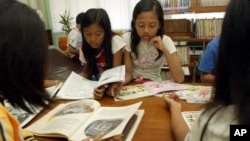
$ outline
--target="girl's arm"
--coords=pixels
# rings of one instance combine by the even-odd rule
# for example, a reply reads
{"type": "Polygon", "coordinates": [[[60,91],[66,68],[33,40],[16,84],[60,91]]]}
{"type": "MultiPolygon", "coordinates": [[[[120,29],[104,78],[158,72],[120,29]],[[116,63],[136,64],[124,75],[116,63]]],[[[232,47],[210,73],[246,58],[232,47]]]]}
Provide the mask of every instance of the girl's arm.
{"type": "Polygon", "coordinates": [[[123,49],[121,49],[114,54],[113,55],[113,67],[119,66],[122,65],[122,59],[123,49]]]}
{"type": "Polygon", "coordinates": [[[90,79],[90,75],[89,68],[88,64],[84,64],[83,66],[84,66],[83,70],[82,75],[84,78],[90,79]]]}
{"type": "MultiPolygon", "coordinates": [[[[117,95],[117,94],[120,90],[120,88],[122,84],[121,85],[118,81],[117,83],[114,83],[110,84],[108,90],[107,89],[106,93],[108,96],[112,96],[112,97],[116,95],[117,95]]],[[[121,49],[114,54],[113,55],[113,67],[119,66],[122,65],[123,49],[121,49]]]]}
{"type": "Polygon", "coordinates": [[[177,55],[177,52],[170,54],[168,50],[167,52],[167,48],[166,51],[163,52],[164,55],[167,61],[169,68],[170,74],[174,81],[178,83],[180,83],[184,81],[184,73],[181,66],[180,62],[177,55]]]}
{"type": "Polygon", "coordinates": [[[132,80],[132,60],[130,54],[131,53],[126,50],[124,50],[123,58],[123,62],[125,66],[126,70],[125,76],[125,80],[124,85],[128,83],[132,80]]]}
{"type": "Polygon", "coordinates": [[[181,113],[182,106],[181,105],[181,101],[177,94],[165,94],[164,93],[163,98],[167,105],[170,111],[171,117],[171,128],[173,133],[176,140],[177,141],[184,141],[185,137],[189,131],[189,129],[181,113]]]}
{"type": "Polygon", "coordinates": [[[45,81],[44,79],[44,86],[45,88],[53,86],[58,85],[62,82],[58,80],[50,80],[46,79],[45,81]]]}

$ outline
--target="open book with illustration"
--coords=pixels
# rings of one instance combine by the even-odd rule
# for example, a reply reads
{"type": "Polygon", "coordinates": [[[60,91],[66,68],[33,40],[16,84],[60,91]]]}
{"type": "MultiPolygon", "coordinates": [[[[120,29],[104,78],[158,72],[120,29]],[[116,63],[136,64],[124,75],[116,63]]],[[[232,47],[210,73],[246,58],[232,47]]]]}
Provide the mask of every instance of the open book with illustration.
{"type": "Polygon", "coordinates": [[[57,99],[83,99],[94,98],[94,89],[99,87],[105,84],[107,84],[115,82],[123,82],[125,79],[125,65],[120,66],[116,67],[104,71],[101,76],[99,80],[100,81],[95,81],[89,80],[74,72],[72,72],[65,82],[64,84],[56,96],[57,99]]]}
{"type": "Polygon", "coordinates": [[[174,91],[187,89],[187,86],[184,84],[176,83],[170,80],[167,80],[163,81],[150,81],[143,83],[143,85],[147,91],[148,91],[152,94],[158,94],[162,92],[170,91],[174,91]]]}
{"type": "Polygon", "coordinates": [[[105,133],[103,139],[105,139],[117,135],[122,134],[128,122],[131,124],[130,119],[136,115],[136,119],[134,121],[130,131],[127,136],[126,140],[131,140],[144,114],[144,111],[139,109],[141,102],[140,102],[126,106],[116,107],[101,107],[99,102],[95,100],[89,99],[81,100],[65,103],[59,105],[44,116],[40,119],[25,129],[39,136],[56,137],[61,137],[66,138],[73,141],[80,141],[88,137],[94,137],[101,132],[105,133]]]}
{"type": "Polygon", "coordinates": [[[180,96],[181,99],[186,100],[187,103],[201,104],[206,103],[210,101],[212,96],[212,86],[208,86],[194,85],[190,85],[186,84],[187,88],[188,89],[177,91],[175,93],[180,96]]]}
{"type": "Polygon", "coordinates": [[[202,111],[184,111],[183,110],[182,115],[185,121],[189,128],[190,130],[195,121],[199,116],[201,112],[202,111]]]}
{"type": "MultiPolygon", "coordinates": [[[[12,114],[13,115],[15,116],[21,125],[23,127],[37,115],[43,108],[44,107],[34,107],[30,109],[32,109],[34,113],[32,114],[29,113],[25,111],[20,108],[16,107],[13,107],[8,101],[4,101],[4,105],[12,114]]],[[[51,98],[52,97],[53,97],[60,88],[62,84],[61,82],[59,85],[57,85],[46,88],[47,91],[51,98]]]]}
{"type": "Polygon", "coordinates": [[[176,91],[180,90],[184,90],[188,88],[188,86],[184,84],[176,83],[172,81],[168,80],[164,81],[148,81],[141,84],[139,84],[123,86],[122,87],[118,95],[114,98],[116,102],[117,101],[126,100],[139,98],[144,97],[153,96],[160,93],[165,92],[176,91]]]}
{"type": "Polygon", "coordinates": [[[137,84],[135,85],[131,85],[123,86],[120,91],[119,94],[120,95],[115,96],[114,99],[116,101],[128,100],[133,99],[144,97],[153,96],[153,94],[152,94],[146,90],[144,86],[142,85],[144,84],[137,84]]]}

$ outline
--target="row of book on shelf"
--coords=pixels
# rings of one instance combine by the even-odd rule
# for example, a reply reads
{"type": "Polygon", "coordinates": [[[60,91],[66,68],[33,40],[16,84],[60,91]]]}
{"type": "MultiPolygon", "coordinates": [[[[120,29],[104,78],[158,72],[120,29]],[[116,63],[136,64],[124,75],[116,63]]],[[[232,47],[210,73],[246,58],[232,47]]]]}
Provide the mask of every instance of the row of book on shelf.
{"type": "Polygon", "coordinates": [[[224,6],[228,5],[228,4],[230,0],[189,0],[190,2],[190,7],[194,7],[201,6],[199,7],[206,6],[224,6]]]}
{"type": "Polygon", "coordinates": [[[198,39],[211,39],[219,35],[220,35],[223,19],[221,18],[204,18],[202,19],[168,19],[164,21],[164,33],[170,36],[183,36],[182,33],[194,33],[194,36],[193,34],[189,35],[185,35],[188,36],[190,38],[192,37],[198,39]],[[171,35],[174,33],[176,35],[171,35]]]}
{"type": "Polygon", "coordinates": [[[214,6],[226,6],[229,2],[229,0],[158,0],[161,4],[163,8],[163,10],[165,14],[180,13],[184,13],[189,12],[189,7],[197,7],[214,6]]]}
{"type": "Polygon", "coordinates": [[[198,19],[196,20],[195,35],[197,39],[211,39],[219,35],[220,35],[223,19],[219,18],[216,18],[212,19],[198,19]]]}
{"type": "MultiPolygon", "coordinates": [[[[94,89],[102,85],[114,82],[122,82],[125,78],[125,65],[120,66],[104,71],[99,81],[91,81],[84,78],[80,75],[72,72],[64,83],[59,85],[47,88],[47,90],[53,98],[58,99],[74,100],[75,101],[60,104],[51,110],[40,119],[36,121],[27,127],[25,126],[34,116],[40,112],[43,108],[37,107],[33,114],[30,114],[12,106],[6,100],[5,104],[8,108],[17,118],[25,129],[39,136],[58,137],[63,137],[69,140],[82,140],[88,136],[93,137],[102,131],[104,134],[104,139],[122,133],[124,140],[128,141],[132,140],[133,136],[143,117],[145,111],[139,108],[142,102],[138,102],[127,106],[115,107],[102,107],[98,101],[94,100],[94,96],[93,93],[94,89]]],[[[189,103],[205,103],[209,101],[212,94],[212,88],[209,86],[196,86],[192,85],[175,83],[169,80],[157,82],[155,81],[148,81],[143,83],[132,85],[123,86],[119,94],[114,99],[114,101],[120,101],[153,96],[158,96],[164,93],[174,92],[189,103]]]]}

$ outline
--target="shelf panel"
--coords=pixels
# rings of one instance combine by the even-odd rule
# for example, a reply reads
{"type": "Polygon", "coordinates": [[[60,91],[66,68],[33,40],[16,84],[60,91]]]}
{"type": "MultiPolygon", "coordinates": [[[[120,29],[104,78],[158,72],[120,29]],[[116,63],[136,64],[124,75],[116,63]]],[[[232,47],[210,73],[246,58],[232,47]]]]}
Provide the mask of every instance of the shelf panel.
{"type": "Polygon", "coordinates": [[[202,13],[217,12],[225,12],[226,10],[226,6],[205,6],[201,7],[189,7],[189,12],[202,13]]]}
{"type": "Polygon", "coordinates": [[[172,37],[172,40],[175,41],[187,41],[200,42],[205,42],[203,41],[208,42],[212,39],[201,39],[186,37],[172,37]]]}

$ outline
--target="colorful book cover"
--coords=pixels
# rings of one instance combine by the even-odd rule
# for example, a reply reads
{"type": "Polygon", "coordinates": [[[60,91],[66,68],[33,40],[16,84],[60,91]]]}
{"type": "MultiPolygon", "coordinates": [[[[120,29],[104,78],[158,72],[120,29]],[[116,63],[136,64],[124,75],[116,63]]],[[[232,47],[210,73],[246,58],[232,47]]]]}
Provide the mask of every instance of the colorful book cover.
{"type": "Polygon", "coordinates": [[[186,85],[187,87],[187,89],[179,91],[176,91],[176,94],[179,95],[180,98],[187,101],[187,103],[195,103],[200,104],[209,102],[211,100],[212,92],[212,86],[201,86],[197,85],[199,86],[193,85],[186,85]]]}
{"type": "Polygon", "coordinates": [[[170,91],[174,91],[183,90],[188,88],[187,85],[173,82],[174,81],[167,80],[165,81],[151,81],[143,83],[143,85],[147,91],[151,93],[152,94],[157,94],[163,92],[170,91]]]}

